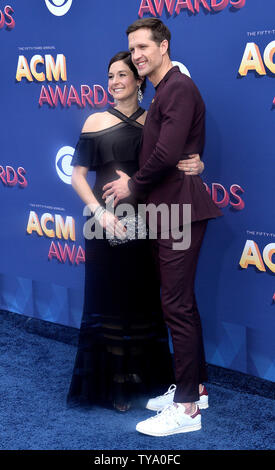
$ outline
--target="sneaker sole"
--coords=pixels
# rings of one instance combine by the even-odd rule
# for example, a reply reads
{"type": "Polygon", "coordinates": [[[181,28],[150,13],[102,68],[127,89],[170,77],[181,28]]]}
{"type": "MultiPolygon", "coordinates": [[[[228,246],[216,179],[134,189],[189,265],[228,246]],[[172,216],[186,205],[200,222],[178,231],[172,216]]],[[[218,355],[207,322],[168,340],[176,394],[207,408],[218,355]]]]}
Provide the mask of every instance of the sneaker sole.
{"type": "MultiPolygon", "coordinates": [[[[159,411],[163,409],[164,407],[165,406],[161,407],[154,407],[149,405],[148,407],[147,404],[145,408],[152,411],[159,411]]],[[[202,404],[196,403],[198,405],[199,409],[205,409],[209,408],[209,404],[207,403],[202,404]]]]}
{"type": "Polygon", "coordinates": [[[143,431],[145,430],[138,429],[138,425],[136,428],[137,431],[143,434],[150,435],[150,436],[159,437],[172,435],[180,433],[184,433],[189,432],[196,431],[201,429],[201,423],[191,426],[186,426],[182,428],[175,429],[175,430],[164,433],[160,433],[148,431],[143,431]]]}
{"type": "Polygon", "coordinates": [[[197,404],[200,410],[201,409],[205,409],[209,408],[209,404],[207,403],[201,404],[197,403],[197,404]]]}

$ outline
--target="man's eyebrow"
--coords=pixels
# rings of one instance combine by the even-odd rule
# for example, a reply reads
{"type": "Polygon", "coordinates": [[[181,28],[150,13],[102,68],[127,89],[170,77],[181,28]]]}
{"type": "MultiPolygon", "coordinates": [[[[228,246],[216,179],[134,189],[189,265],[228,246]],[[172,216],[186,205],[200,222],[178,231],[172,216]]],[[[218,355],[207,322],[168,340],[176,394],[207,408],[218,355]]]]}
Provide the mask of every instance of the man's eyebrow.
{"type": "MultiPolygon", "coordinates": [[[[139,43],[134,46],[137,47],[145,46],[148,44],[144,43],[139,43]]],[[[133,46],[128,49],[131,50],[135,47],[133,46]]]]}

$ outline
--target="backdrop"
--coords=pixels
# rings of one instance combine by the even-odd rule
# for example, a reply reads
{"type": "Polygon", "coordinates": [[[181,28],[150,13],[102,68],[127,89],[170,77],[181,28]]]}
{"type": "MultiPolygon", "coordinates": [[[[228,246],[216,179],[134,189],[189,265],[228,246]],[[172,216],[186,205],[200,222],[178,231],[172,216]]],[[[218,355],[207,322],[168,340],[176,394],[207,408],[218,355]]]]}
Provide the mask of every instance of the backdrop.
{"type": "MultiPolygon", "coordinates": [[[[105,110],[112,100],[107,89],[107,63],[117,51],[127,49],[126,27],[139,17],[157,16],[161,18],[172,31],[172,59],[185,65],[199,88],[207,106],[207,137],[204,159],[206,167],[203,179],[210,194],[223,211],[224,217],[210,222],[199,262],[196,290],[203,323],[207,359],[209,363],[240,371],[271,380],[275,378],[274,329],[275,302],[274,285],[275,260],[274,197],[274,99],[275,51],[274,0],[114,0],[97,1],[83,0],[9,0],[0,0],[1,72],[1,149],[0,172],[1,224],[0,308],[68,326],[79,327],[82,313],[84,276],[83,205],[70,184],[72,154],[85,119],[93,112],[105,110]]],[[[153,95],[153,87],[149,84],[143,105],[147,109],[153,95]]]]}

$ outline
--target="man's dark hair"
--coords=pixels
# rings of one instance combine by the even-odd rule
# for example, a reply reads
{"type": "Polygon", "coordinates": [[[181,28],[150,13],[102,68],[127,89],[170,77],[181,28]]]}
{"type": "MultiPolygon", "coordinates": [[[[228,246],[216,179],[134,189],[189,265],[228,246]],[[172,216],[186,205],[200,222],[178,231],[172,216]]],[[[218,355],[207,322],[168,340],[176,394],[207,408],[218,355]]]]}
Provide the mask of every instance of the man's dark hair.
{"type": "MultiPolygon", "coordinates": [[[[118,61],[123,61],[130,69],[133,73],[136,79],[140,79],[139,75],[138,74],[137,69],[134,65],[131,59],[131,53],[128,51],[120,51],[112,57],[109,63],[108,68],[108,72],[112,64],[118,61]]],[[[140,88],[143,93],[146,87],[146,79],[144,78],[143,83],[142,81],[140,88]]]]}
{"type": "Polygon", "coordinates": [[[170,31],[167,27],[162,21],[157,18],[145,18],[137,20],[128,27],[126,31],[127,37],[131,33],[136,31],[142,28],[146,28],[151,30],[152,40],[159,45],[164,40],[168,40],[168,54],[170,58],[170,47],[171,35],[170,31]]]}

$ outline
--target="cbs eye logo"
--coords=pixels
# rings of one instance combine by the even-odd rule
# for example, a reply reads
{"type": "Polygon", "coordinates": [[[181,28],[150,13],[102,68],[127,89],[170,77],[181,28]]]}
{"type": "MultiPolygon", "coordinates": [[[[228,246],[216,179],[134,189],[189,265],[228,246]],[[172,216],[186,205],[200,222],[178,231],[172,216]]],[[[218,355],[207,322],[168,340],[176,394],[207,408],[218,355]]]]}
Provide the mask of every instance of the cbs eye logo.
{"type": "Polygon", "coordinates": [[[53,15],[58,16],[62,16],[66,14],[69,10],[72,4],[72,0],[45,0],[46,5],[49,10],[53,15]]]}
{"type": "Polygon", "coordinates": [[[65,147],[60,148],[56,156],[55,164],[57,173],[60,178],[63,182],[67,184],[71,184],[71,179],[73,168],[71,164],[72,158],[75,150],[73,147],[67,146],[63,146],[65,147]]]}

